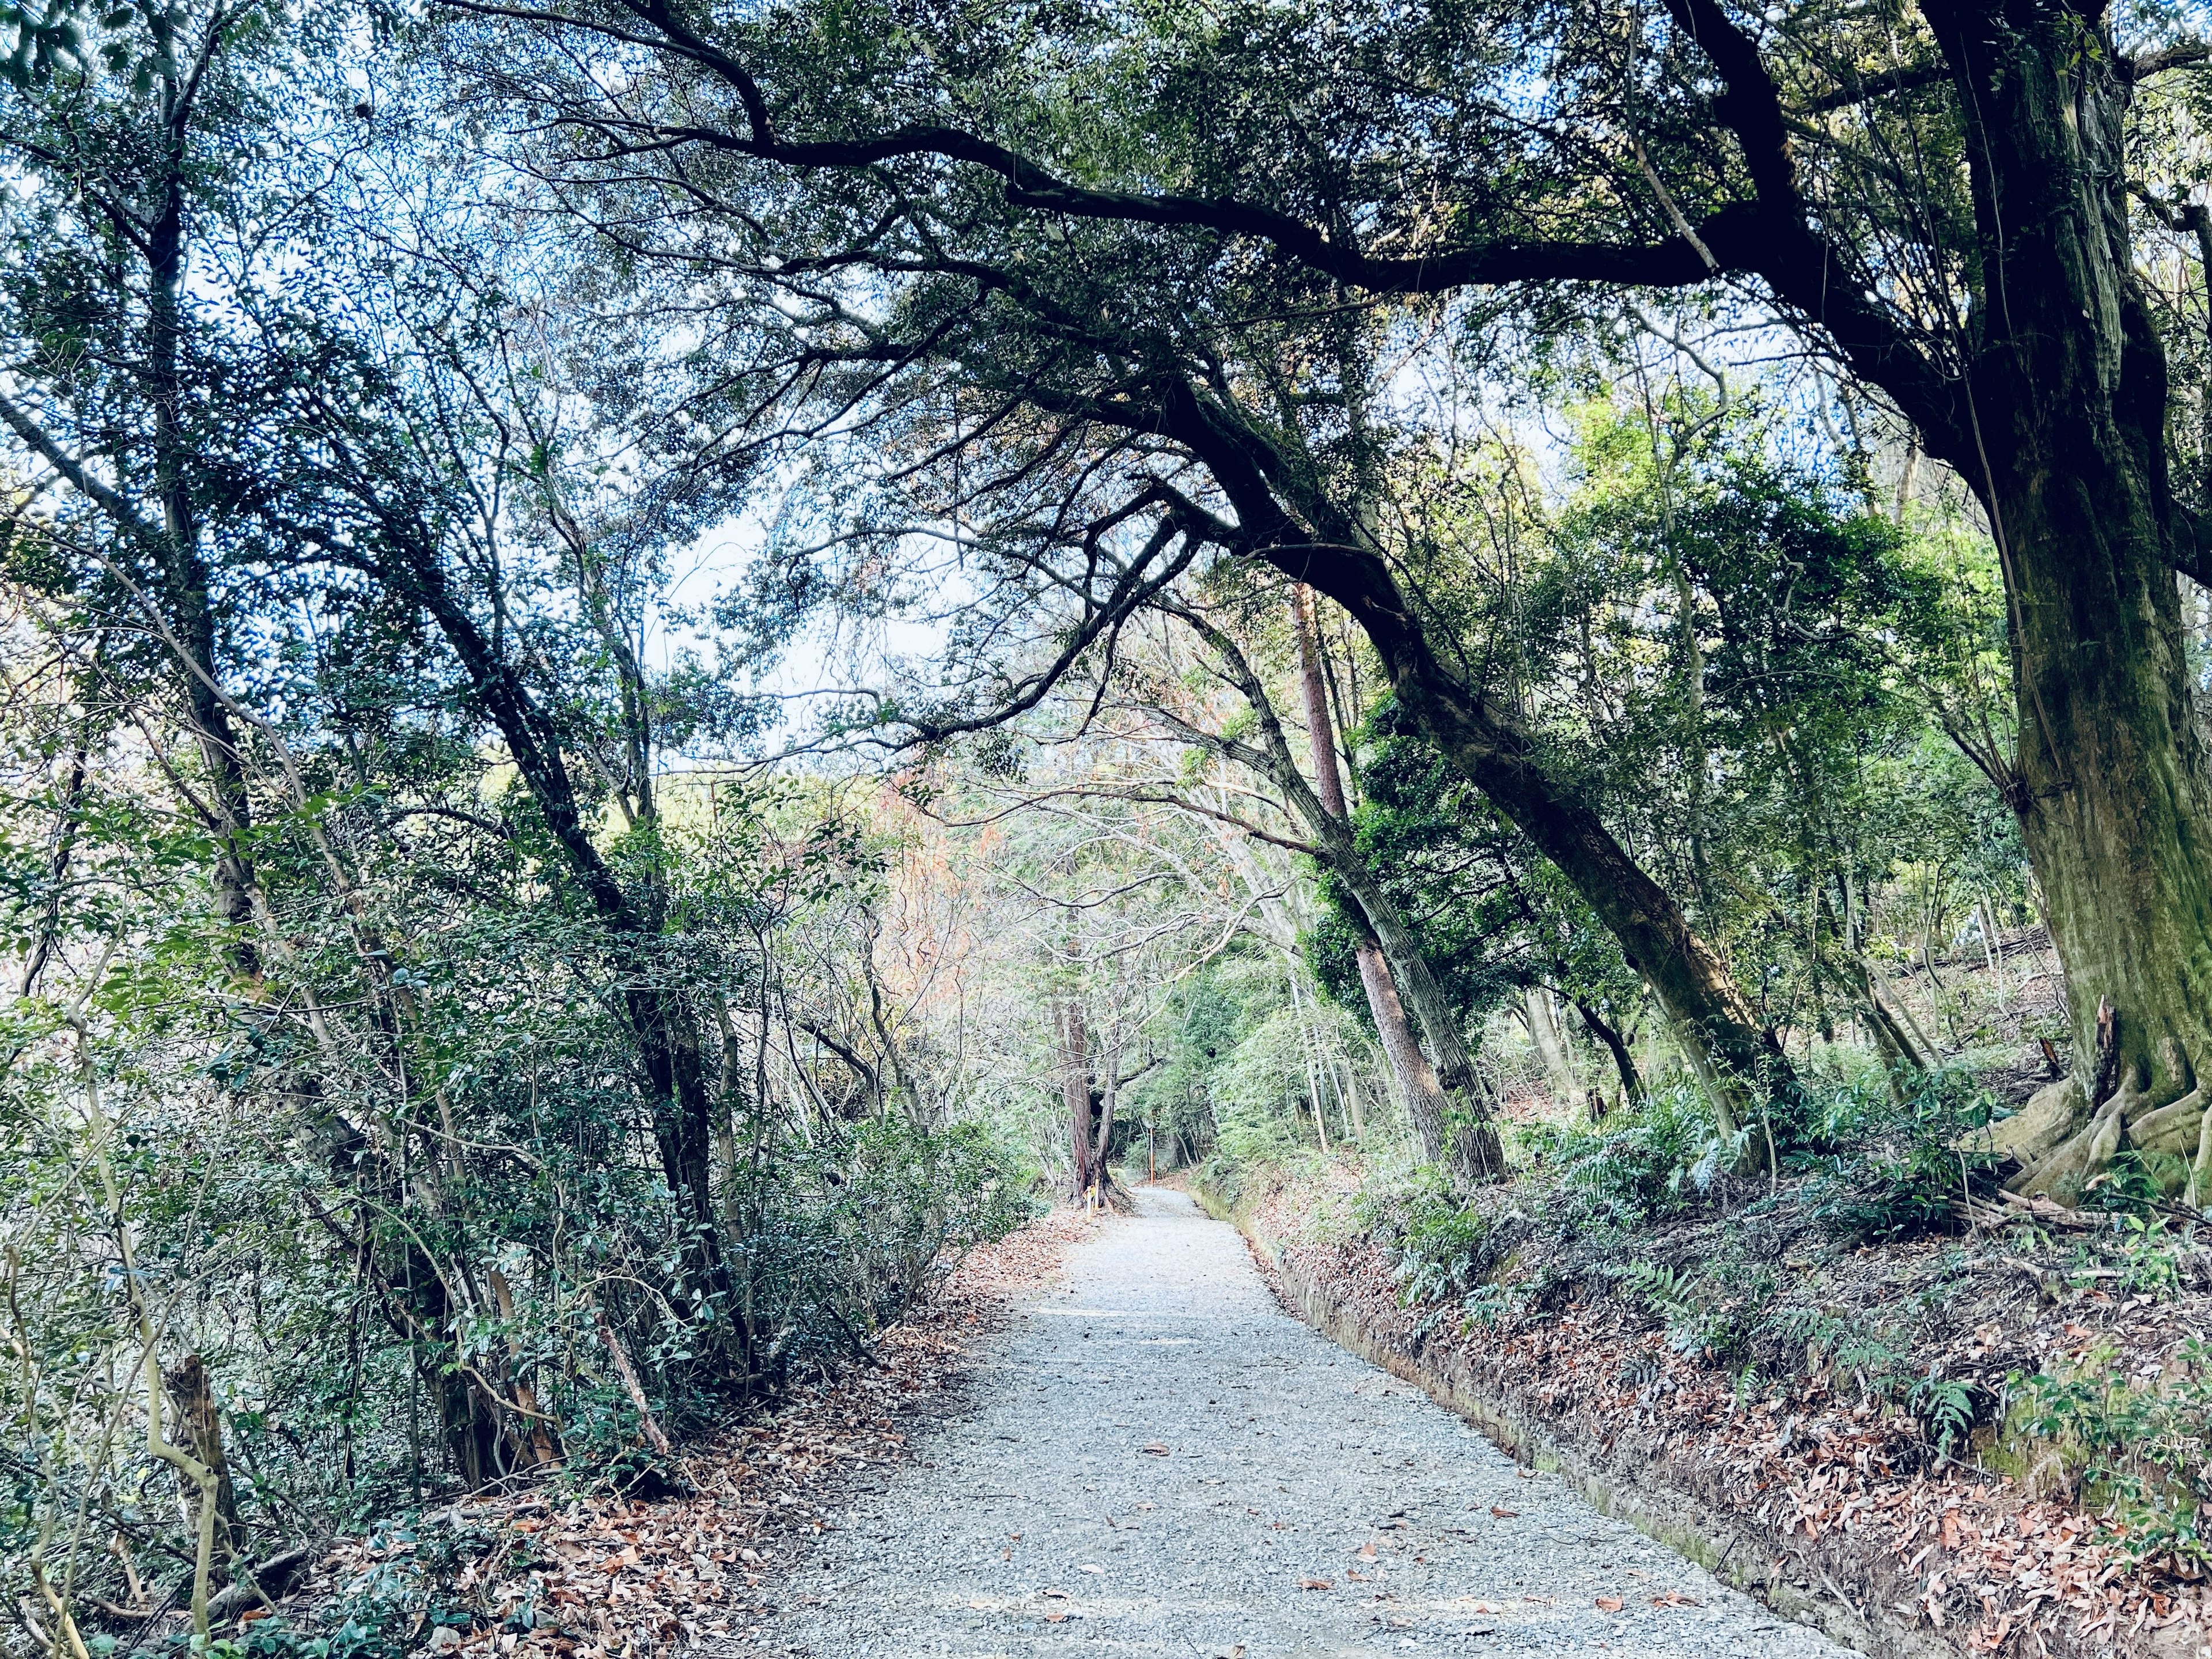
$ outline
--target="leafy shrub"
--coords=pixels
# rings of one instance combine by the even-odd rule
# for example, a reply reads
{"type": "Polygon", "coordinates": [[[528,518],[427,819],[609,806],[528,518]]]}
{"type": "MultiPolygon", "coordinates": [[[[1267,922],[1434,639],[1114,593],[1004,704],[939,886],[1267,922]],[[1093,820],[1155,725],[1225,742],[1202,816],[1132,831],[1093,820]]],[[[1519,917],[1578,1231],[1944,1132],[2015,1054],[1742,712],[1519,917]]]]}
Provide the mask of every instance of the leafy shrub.
{"type": "Polygon", "coordinates": [[[1820,1173],[1809,1194],[1815,1215],[1834,1237],[1887,1243],[1955,1229],[1960,1224],[1957,1206],[1965,1196],[1984,1197],[1995,1189],[1997,1157],[1960,1148],[1966,1132],[1988,1122],[1995,1101],[1963,1071],[1927,1073],[1901,1103],[1875,1098],[1863,1090],[1839,1091],[1821,1115],[1822,1135],[1832,1149],[1812,1159],[1820,1173]]]}
{"type": "Polygon", "coordinates": [[[1711,1116],[1702,1094],[1692,1085],[1686,1085],[1656,1091],[1602,1126],[1559,1128],[1523,1139],[1540,1161],[1559,1170],[1556,1198],[1571,1224],[1632,1226],[1679,1205],[1692,1172],[1716,1144],[1711,1116]]]}
{"type": "Polygon", "coordinates": [[[2086,1182],[2077,1206],[2086,1211],[2143,1221],[2158,1214],[2165,1191],[2179,1190],[2186,1182],[2186,1164],[2169,1154],[2146,1154],[2136,1148],[2121,1148],[2106,1166],[2086,1182]],[[2177,1166],[2180,1172],[2179,1180],[2171,1177],[2177,1166]]]}
{"type": "Polygon", "coordinates": [[[1488,1265],[1489,1224],[1480,1215],[1454,1200],[1437,1172],[1428,1170],[1408,1184],[1392,1189],[1365,1189],[1354,1200],[1354,1223],[1382,1245],[1405,1305],[1416,1306],[1467,1294],[1488,1265]]]}
{"type": "Polygon", "coordinates": [[[775,1164],[740,1170],[732,1207],[749,1224],[732,1249],[740,1307],[757,1370],[772,1373],[802,1358],[860,1349],[921,1295],[942,1253],[1000,1237],[1031,1213],[1030,1174],[973,1123],[930,1130],[890,1115],[852,1126],[840,1140],[826,1139],[775,1164]]]}
{"type": "Polygon", "coordinates": [[[2018,1403],[2015,1426],[2055,1444],[2079,1474],[2087,1498],[2103,1505],[2107,1541],[2116,1544],[2137,1563],[2163,1558],[2191,1572],[2212,1565],[2212,1537],[2207,1537],[2206,1517],[2212,1515],[2212,1347],[2192,1337],[2179,1350],[2184,1375],[2135,1387],[2113,1366],[2114,1351],[2107,1347],[2091,1354],[2077,1376],[2064,1378],[2045,1372],[2027,1379],[2015,1372],[2008,1383],[2018,1403]]]}
{"type": "Polygon", "coordinates": [[[1984,1395],[1975,1384],[1959,1379],[1941,1377],[1934,1367],[1915,1382],[1907,1397],[1907,1407],[1928,1439],[1947,1457],[1971,1430],[1981,1415],[1984,1395]]]}
{"type": "Polygon", "coordinates": [[[1718,1361],[1730,1359],[1746,1352],[1759,1310],[1772,1292],[1771,1279],[1763,1274],[1750,1281],[1741,1295],[1713,1297],[1701,1293],[1703,1281],[1696,1275],[1686,1275],[1665,1265],[1635,1261],[1609,1275],[1617,1295],[1664,1322],[1668,1346],[1677,1353],[1718,1361]]]}
{"type": "Polygon", "coordinates": [[[2118,1274],[2113,1288],[2121,1295],[2145,1295],[2161,1300],[2178,1295],[2181,1288],[2181,1255],[2189,1242],[2177,1233],[2163,1214],[2128,1214],[2114,1216],[2113,1229],[2100,1253],[2084,1244],[2076,1254],[2082,1270],[2106,1267],[2118,1274]]]}

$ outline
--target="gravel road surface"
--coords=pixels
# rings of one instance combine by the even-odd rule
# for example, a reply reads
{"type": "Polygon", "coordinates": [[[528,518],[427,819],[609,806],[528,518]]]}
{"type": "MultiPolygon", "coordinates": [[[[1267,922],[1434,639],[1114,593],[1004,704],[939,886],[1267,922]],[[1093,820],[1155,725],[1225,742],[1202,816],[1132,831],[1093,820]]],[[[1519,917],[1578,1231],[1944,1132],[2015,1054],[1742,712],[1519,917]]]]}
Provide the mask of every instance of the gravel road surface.
{"type": "Polygon", "coordinates": [[[1774,1614],[1623,1523],[1599,1515],[1553,1475],[1524,1478],[1513,1462],[1415,1389],[1346,1353],[1281,1310],[1254,1269],[1240,1237],[1172,1191],[1146,1188],[1137,1218],[1114,1221],[1069,1255],[1063,1286],[1024,1307],[974,1376],[967,1407],[917,1443],[918,1462],[852,1495],[808,1564],[785,1581],[775,1640],[815,1659],[1127,1654],[1201,1659],[1513,1653],[1791,1659],[1845,1651],[1774,1614]]]}

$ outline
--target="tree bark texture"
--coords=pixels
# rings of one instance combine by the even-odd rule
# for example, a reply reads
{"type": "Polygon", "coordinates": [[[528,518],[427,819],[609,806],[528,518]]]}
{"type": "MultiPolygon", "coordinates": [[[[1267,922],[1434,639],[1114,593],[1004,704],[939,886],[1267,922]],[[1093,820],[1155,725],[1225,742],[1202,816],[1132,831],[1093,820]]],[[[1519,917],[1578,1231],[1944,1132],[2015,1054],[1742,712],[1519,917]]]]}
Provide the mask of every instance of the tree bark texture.
{"type": "Polygon", "coordinates": [[[1064,1107],[1068,1116],[1073,1169],[1072,1194],[1079,1199],[1091,1186],[1091,1135],[1092,1111],[1085,1024],[1080,1002],[1071,999],[1060,1006],[1060,1066],[1064,1107]]]}
{"type": "Polygon", "coordinates": [[[1644,1092],[1642,1080],[1628,1046],[1620,1031],[1587,1002],[1578,999],[1574,1006],[1592,1035],[1607,1050],[1614,1065],[1621,1085],[1623,1104],[1630,1104],[1639,1099],[1644,1092]]]}
{"type": "MultiPolygon", "coordinates": [[[[1691,927],[1681,908],[1613,838],[1590,806],[1548,774],[1531,744],[1486,698],[1439,659],[1379,556],[1349,545],[1267,549],[1270,562],[1335,599],[1359,622],[1374,644],[1401,704],[1432,743],[1565,875],[1620,944],[1631,965],[1644,975],[1712,1101],[1722,1134],[1735,1139],[1777,1092],[1795,1092],[1795,1073],[1713,949],[1691,927]]],[[[1763,1167],[1763,1136],[1744,1135],[1738,1168],[1763,1167]]]]}
{"type": "Polygon", "coordinates": [[[1642,974],[1711,1098],[1722,1135],[1740,1141],[1739,1170],[1763,1166],[1764,1137],[1742,1133],[1774,1094],[1796,1094],[1795,1072],[1713,948],[1692,927],[1680,908],[1611,835],[1591,805],[1550,772],[1534,744],[1479,685],[1446,664],[1381,551],[1356,539],[1358,529],[1325,500],[1307,501],[1304,510],[1334,539],[1316,540],[1278,500],[1257,433],[1187,385],[1164,386],[1160,426],[1188,444],[1239,512],[1238,536],[1255,556],[1336,601],[1366,635],[1401,706],[1427,738],[1567,879],[1619,943],[1631,967],[1642,974]]]}
{"type": "MultiPolygon", "coordinates": [[[[1443,1164],[1448,1154],[1447,1129],[1452,1103],[1413,1030],[1396,981],[1371,925],[1364,917],[1354,949],[1365,1000],[1426,1162],[1443,1164]]],[[[1340,822],[1348,822],[1348,812],[1315,628],[1312,591],[1303,583],[1291,588],[1292,623],[1297,647],[1301,689],[1318,799],[1324,811],[1340,822]]]]}
{"type": "MultiPolygon", "coordinates": [[[[191,1352],[163,1376],[164,1387],[177,1418],[177,1441],[214,1477],[215,1534],[213,1549],[216,1560],[228,1560],[242,1547],[243,1539],[234,1488],[229,1470],[210,1376],[200,1355],[191,1352]]],[[[186,1502],[197,1507],[203,1495],[199,1483],[180,1474],[186,1502]]]]}
{"type": "Polygon", "coordinates": [[[2068,9],[2012,2],[2000,5],[1933,3],[1926,10],[1955,77],[1972,157],[1978,234],[1987,270],[1966,385],[1966,432],[1936,447],[1982,495],[2003,556],[2012,599],[2019,752],[2012,793],[2069,987],[2075,1036],[2073,1084],[2063,1116],[2021,1145],[2023,1189],[2070,1200],[2120,1146],[2135,1144],[2203,1169],[2201,1076],[2212,1061],[2212,805],[2186,671],[2176,566],[2203,571],[2207,550],[2172,491],[2167,467],[2167,365],[2134,263],[2127,217],[2124,114],[2130,92],[2108,26],[2068,9]],[[2112,1008],[2110,1080],[2100,1091],[2100,1003],[2112,1008]]]}
{"type": "Polygon", "coordinates": [[[1550,1091],[1557,1103],[1571,1106],[1582,1098],[1583,1088],[1567,1047],[1567,1038],[1559,1021],[1555,1001],[1547,988],[1531,987],[1523,993],[1523,1010],[1532,1042],[1546,1074],[1550,1091]]]}

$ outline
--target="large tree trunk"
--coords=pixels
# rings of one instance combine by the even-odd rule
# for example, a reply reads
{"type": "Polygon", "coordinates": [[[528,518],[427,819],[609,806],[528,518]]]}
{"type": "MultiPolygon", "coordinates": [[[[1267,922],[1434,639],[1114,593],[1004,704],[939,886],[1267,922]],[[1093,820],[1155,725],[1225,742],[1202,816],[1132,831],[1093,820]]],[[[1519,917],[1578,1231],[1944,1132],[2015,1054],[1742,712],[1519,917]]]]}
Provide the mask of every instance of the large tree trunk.
{"type": "Polygon", "coordinates": [[[1644,975],[1712,1102],[1722,1135],[1740,1141],[1738,1170],[1764,1167],[1765,1136],[1742,1132],[1758,1121],[1771,1096],[1796,1090],[1793,1070],[1717,954],[1690,925],[1678,905],[1621,847],[1588,805],[1550,775],[1526,738],[1436,656],[1379,557],[1349,548],[1269,552],[1270,560],[1343,603],[1375,643],[1401,704],[1433,743],[1565,877],[1619,942],[1630,964],[1644,975]]]}
{"type": "Polygon", "coordinates": [[[2073,1074],[2000,1133],[2027,1166],[2020,1186],[2071,1200],[2122,1146],[2173,1152],[2202,1169],[2207,1147],[2200,1073],[2212,1067],[2212,832],[2204,757],[2196,732],[2174,566],[2203,569],[2207,553],[2172,497],[2166,463],[2166,365],[2131,258],[2123,116],[2129,92],[2108,28],[2085,45],[2082,14],[2019,3],[1995,7],[1936,3],[1926,11],[1960,87],[1985,271],[1968,385],[1972,443],[1948,459],[1983,496],[2005,562],[2012,604],[2020,750],[2011,793],[2068,981],[2075,1035],[2073,1074]]]}
{"type": "Polygon", "coordinates": [[[1240,531],[1254,556],[1340,604],[1370,641],[1399,702],[1431,741],[1570,881],[1644,977],[1711,1097],[1723,1135],[1736,1143],[1739,1171],[1764,1166],[1766,1136],[1746,1133],[1775,1095],[1796,1093],[1795,1073],[1716,951],[1692,929],[1680,908],[1613,838],[1591,806],[1548,769],[1532,740],[1489,699],[1481,684],[1445,662],[1386,557],[1334,504],[1312,491],[1300,507],[1328,538],[1317,541],[1274,493],[1289,468],[1273,468],[1264,438],[1183,383],[1162,386],[1161,424],[1199,456],[1237,512],[1240,531]]]}
{"type": "MultiPolygon", "coordinates": [[[[1390,963],[1376,937],[1371,915],[1364,913],[1355,951],[1366,1002],[1426,1162],[1445,1164],[1451,1152],[1448,1128],[1452,1115],[1451,1099],[1414,1035],[1390,963]]],[[[1297,646],[1301,690],[1318,797],[1324,812],[1340,824],[1349,818],[1314,622],[1311,590],[1303,584],[1292,585],[1291,619],[1297,646]]]]}

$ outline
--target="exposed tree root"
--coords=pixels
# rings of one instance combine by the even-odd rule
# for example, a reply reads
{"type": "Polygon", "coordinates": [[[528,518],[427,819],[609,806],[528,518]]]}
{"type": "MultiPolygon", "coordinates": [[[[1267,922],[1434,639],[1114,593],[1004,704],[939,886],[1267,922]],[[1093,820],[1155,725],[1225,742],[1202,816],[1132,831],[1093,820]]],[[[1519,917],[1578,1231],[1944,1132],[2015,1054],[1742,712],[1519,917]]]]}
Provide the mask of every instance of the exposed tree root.
{"type": "Polygon", "coordinates": [[[2169,1098],[2145,1092],[2128,1079],[2092,1112],[2079,1078],[2069,1076],[2038,1091],[2018,1115],[1991,1127],[1981,1143],[1985,1149],[2009,1155],[2022,1166],[2007,1188],[2025,1197],[2046,1197],[2069,1206],[2076,1205],[2094,1180],[2124,1149],[2171,1158],[2174,1164],[2154,1165],[2162,1190],[2194,1206],[2212,1191],[2212,1112],[2208,1112],[2208,1092],[2202,1085],[2169,1098]]]}

